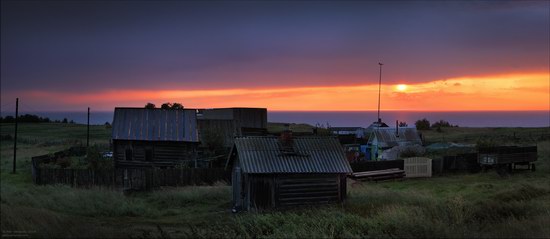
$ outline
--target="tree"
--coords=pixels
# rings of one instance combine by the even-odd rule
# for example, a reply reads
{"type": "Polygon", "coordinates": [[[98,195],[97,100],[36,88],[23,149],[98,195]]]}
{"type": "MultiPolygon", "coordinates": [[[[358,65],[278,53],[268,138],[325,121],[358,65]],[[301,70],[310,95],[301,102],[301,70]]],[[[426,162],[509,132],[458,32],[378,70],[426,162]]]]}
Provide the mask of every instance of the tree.
{"type": "Polygon", "coordinates": [[[185,107],[180,103],[175,103],[177,102],[173,103],[171,106],[171,109],[182,109],[185,107]]]}
{"type": "Polygon", "coordinates": [[[68,123],[67,117],[66,119],[65,117],[62,121],[62,123],[66,123],[64,124],[68,123]]]}
{"type": "Polygon", "coordinates": [[[156,108],[155,104],[151,103],[147,103],[145,106],[146,109],[152,109],[156,108]]]}
{"type": "Polygon", "coordinates": [[[399,122],[398,126],[401,127],[406,127],[409,125],[405,122],[399,122]]]}
{"type": "Polygon", "coordinates": [[[418,119],[415,123],[416,128],[419,130],[429,130],[430,128],[430,122],[425,118],[423,119],[419,120],[418,119]]]}
{"type": "Polygon", "coordinates": [[[431,125],[432,128],[449,127],[451,127],[453,126],[449,124],[449,122],[442,120],[440,120],[436,122],[431,125]]]}
{"type": "Polygon", "coordinates": [[[164,102],[161,106],[161,109],[170,109],[172,105],[171,103],[167,102],[165,104],[164,102]]]}

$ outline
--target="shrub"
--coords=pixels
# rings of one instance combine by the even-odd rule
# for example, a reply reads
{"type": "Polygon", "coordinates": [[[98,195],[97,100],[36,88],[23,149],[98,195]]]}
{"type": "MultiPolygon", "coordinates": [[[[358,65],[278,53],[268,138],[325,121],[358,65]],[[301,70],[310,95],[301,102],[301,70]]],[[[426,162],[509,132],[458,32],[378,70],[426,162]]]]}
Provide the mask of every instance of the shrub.
{"type": "Polygon", "coordinates": [[[449,127],[453,127],[449,122],[442,120],[440,120],[436,122],[431,125],[432,128],[449,127]]]}
{"type": "Polygon", "coordinates": [[[416,128],[419,130],[429,130],[430,128],[430,122],[425,118],[423,119],[419,120],[418,119],[415,123],[416,128]]]}
{"type": "Polygon", "coordinates": [[[147,103],[144,108],[148,109],[152,109],[156,108],[155,104],[151,103],[147,103]]]}
{"type": "Polygon", "coordinates": [[[92,146],[87,149],[86,160],[88,162],[88,166],[89,168],[94,170],[101,169],[109,169],[113,168],[113,164],[112,160],[110,160],[103,158],[100,151],[98,147],[98,146],[93,145],[95,146],[92,146]]]}

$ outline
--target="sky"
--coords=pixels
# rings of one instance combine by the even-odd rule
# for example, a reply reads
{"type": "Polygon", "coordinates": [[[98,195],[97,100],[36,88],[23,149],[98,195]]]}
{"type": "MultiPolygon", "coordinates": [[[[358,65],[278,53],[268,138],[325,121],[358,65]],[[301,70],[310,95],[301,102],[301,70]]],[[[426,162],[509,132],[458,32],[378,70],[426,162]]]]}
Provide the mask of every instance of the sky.
{"type": "Polygon", "coordinates": [[[16,97],[39,111],[83,110],[87,107],[108,111],[117,106],[142,106],[149,102],[159,105],[165,102],[179,102],[189,108],[238,107],[264,107],[271,110],[321,111],[326,110],[376,110],[378,102],[379,61],[383,63],[382,69],[381,108],[387,110],[442,111],[550,110],[550,1],[544,1],[388,1],[232,1],[189,2],[177,1],[1,1],[1,97],[3,109],[14,103],[16,97]]]}

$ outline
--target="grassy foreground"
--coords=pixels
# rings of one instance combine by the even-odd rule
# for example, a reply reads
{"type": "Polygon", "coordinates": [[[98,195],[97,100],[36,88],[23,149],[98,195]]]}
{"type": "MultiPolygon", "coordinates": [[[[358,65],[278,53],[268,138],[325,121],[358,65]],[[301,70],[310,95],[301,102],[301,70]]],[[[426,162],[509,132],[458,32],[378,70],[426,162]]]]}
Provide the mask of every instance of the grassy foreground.
{"type": "MultiPolygon", "coordinates": [[[[11,174],[12,146],[13,141],[3,139],[0,144],[1,168],[0,214],[2,237],[26,235],[32,237],[91,237],[175,238],[250,237],[284,238],[325,237],[352,238],[375,237],[534,237],[550,237],[550,141],[538,136],[542,132],[548,132],[548,128],[530,129],[481,129],[455,128],[446,130],[442,133],[424,132],[426,139],[432,142],[442,141],[473,142],[479,138],[494,138],[502,141],[515,132],[521,142],[539,145],[539,159],[536,172],[519,172],[507,178],[501,178],[494,172],[474,174],[458,174],[426,179],[410,179],[402,181],[375,183],[348,181],[348,199],[345,204],[274,212],[232,214],[230,210],[231,188],[223,183],[212,186],[173,188],[127,196],[120,192],[101,189],[78,189],[65,186],[36,186],[32,184],[30,173],[30,156],[53,152],[85,140],[86,127],[81,125],[47,124],[20,124],[17,174],[11,174]]],[[[110,130],[102,126],[93,126],[92,131],[92,143],[108,144],[110,130]]],[[[13,125],[1,124],[1,136],[13,133],[13,125]]]]}

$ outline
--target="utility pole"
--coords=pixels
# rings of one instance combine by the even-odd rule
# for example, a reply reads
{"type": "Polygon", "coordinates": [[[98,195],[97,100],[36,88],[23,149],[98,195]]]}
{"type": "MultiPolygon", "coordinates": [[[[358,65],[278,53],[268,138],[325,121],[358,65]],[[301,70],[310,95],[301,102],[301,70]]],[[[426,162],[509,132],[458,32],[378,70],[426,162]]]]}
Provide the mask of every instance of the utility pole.
{"type": "Polygon", "coordinates": [[[16,160],[17,144],[17,140],[18,122],[18,98],[16,98],[16,103],[15,120],[15,125],[14,140],[14,144],[13,151],[14,149],[13,156],[13,171],[12,173],[16,174],[16,160]]]}
{"type": "Polygon", "coordinates": [[[380,102],[381,88],[382,66],[383,64],[379,62],[379,64],[378,62],[380,68],[379,79],[379,87],[378,104],[378,116],[377,114],[378,123],[381,123],[380,112],[380,102]]]}
{"type": "Polygon", "coordinates": [[[89,147],[89,143],[90,129],[90,107],[88,107],[87,114],[87,147],[89,147]]]}

